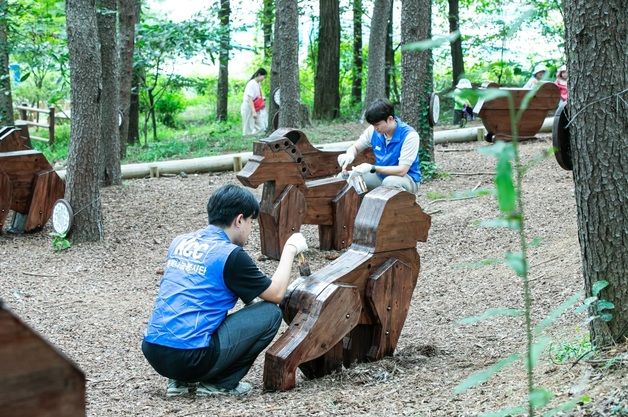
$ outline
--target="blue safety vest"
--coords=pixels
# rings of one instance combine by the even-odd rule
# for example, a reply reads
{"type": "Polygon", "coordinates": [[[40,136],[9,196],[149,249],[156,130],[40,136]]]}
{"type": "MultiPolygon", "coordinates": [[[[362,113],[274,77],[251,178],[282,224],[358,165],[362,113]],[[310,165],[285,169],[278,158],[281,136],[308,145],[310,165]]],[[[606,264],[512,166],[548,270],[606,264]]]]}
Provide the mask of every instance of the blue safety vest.
{"type": "MultiPolygon", "coordinates": [[[[385,136],[374,130],[371,139],[371,144],[375,157],[375,165],[380,166],[395,166],[399,165],[399,159],[403,143],[408,134],[415,131],[412,127],[395,117],[397,126],[389,143],[387,145],[385,136]]],[[[422,177],[420,167],[418,152],[416,158],[409,168],[407,173],[416,183],[420,182],[422,177]]],[[[382,180],[387,176],[379,173],[377,174],[382,180]]]]}
{"type": "Polygon", "coordinates": [[[176,237],[168,250],[166,265],[155,304],[154,310],[145,333],[145,341],[152,343],[173,348],[188,349],[203,348],[209,346],[212,335],[224,320],[228,312],[237,303],[237,296],[226,286],[223,276],[224,265],[231,252],[238,247],[230,241],[224,230],[216,226],[211,225],[204,229],[176,237]]]}

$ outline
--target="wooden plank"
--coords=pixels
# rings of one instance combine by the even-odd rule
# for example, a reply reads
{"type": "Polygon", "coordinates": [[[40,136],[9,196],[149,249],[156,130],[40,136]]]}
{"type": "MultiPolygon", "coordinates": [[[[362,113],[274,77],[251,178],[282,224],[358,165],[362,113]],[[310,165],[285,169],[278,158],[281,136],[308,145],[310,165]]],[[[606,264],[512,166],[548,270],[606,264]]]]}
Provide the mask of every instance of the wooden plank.
{"type": "Polygon", "coordinates": [[[2,228],[10,210],[12,198],[12,185],[8,176],[0,170],[0,233],[2,230],[2,228]]]}
{"type": "Polygon", "coordinates": [[[49,139],[42,137],[32,135],[29,137],[33,140],[34,140],[47,143],[49,142],[49,139]]]}
{"type": "Polygon", "coordinates": [[[42,109],[30,107],[22,105],[17,105],[16,108],[17,110],[21,110],[39,113],[49,114],[51,110],[47,109],[42,109]]]}

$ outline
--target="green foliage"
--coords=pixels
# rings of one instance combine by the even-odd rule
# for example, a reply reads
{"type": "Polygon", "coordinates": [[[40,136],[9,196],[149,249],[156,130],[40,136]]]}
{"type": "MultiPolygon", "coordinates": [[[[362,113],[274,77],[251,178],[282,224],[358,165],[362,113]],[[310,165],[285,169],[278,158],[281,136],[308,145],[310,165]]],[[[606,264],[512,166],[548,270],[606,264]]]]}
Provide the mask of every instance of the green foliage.
{"type": "Polygon", "coordinates": [[[174,89],[168,89],[170,90],[165,90],[160,99],[156,104],[155,107],[159,121],[164,125],[171,128],[176,128],[176,123],[175,119],[178,114],[182,113],[185,108],[185,98],[181,91],[174,89]]]}
{"type": "Polygon", "coordinates": [[[586,309],[591,309],[592,315],[586,320],[591,321],[599,318],[600,319],[607,322],[612,320],[612,314],[609,310],[615,309],[615,305],[610,301],[599,298],[599,293],[610,284],[605,280],[599,280],[592,284],[592,295],[586,298],[582,306],[577,309],[577,312],[581,312],[586,309]]]}
{"type": "Polygon", "coordinates": [[[58,252],[63,251],[70,248],[71,246],[71,242],[67,239],[65,234],[53,232],[49,234],[52,238],[52,246],[54,251],[58,252]]]}
{"type": "Polygon", "coordinates": [[[552,361],[557,364],[563,364],[575,360],[588,357],[594,353],[592,345],[588,333],[581,337],[570,341],[566,341],[555,345],[550,345],[549,354],[552,361]]]}

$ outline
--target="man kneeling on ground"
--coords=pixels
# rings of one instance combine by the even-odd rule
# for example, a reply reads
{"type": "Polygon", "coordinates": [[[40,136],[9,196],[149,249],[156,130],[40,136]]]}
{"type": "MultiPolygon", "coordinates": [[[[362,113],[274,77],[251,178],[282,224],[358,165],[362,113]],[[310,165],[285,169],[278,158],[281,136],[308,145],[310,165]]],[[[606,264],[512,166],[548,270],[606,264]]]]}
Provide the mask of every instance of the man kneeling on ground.
{"type": "Polygon", "coordinates": [[[209,199],[207,207],[209,227],[176,237],[169,248],[164,272],[142,345],[144,356],[158,373],[168,378],[167,396],[188,395],[195,389],[197,396],[226,395],[241,395],[249,393],[252,385],[241,381],[257,357],[273,339],[281,325],[282,315],[278,305],[284,297],[290,278],[293,261],[296,255],[308,249],[303,234],[295,233],[286,242],[276,271],[270,279],[260,270],[243,248],[250,235],[253,221],[259,215],[259,204],[251,192],[235,185],[228,185],[217,189],[209,199]],[[246,306],[232,314],[226,315],[235,305],[239,297],[246,306]],[[251,303],[258,296],[264,301],[251,303]]]}

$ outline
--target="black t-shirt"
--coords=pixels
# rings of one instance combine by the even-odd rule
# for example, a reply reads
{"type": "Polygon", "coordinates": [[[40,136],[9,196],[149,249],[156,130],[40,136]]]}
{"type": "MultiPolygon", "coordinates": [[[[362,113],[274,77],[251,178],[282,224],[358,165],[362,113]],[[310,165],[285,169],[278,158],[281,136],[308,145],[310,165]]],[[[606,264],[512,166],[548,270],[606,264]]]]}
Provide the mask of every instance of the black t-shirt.
{"type": "Polygon", "coordinates": [[[247,253],[240,246],[232,251],[228,257],[224,267],[223,275],[226,286],[232,291],[246,304],[250,302],[266,290],[271,284],[271,279],[266,276],[257,266],[247,253]]]}

